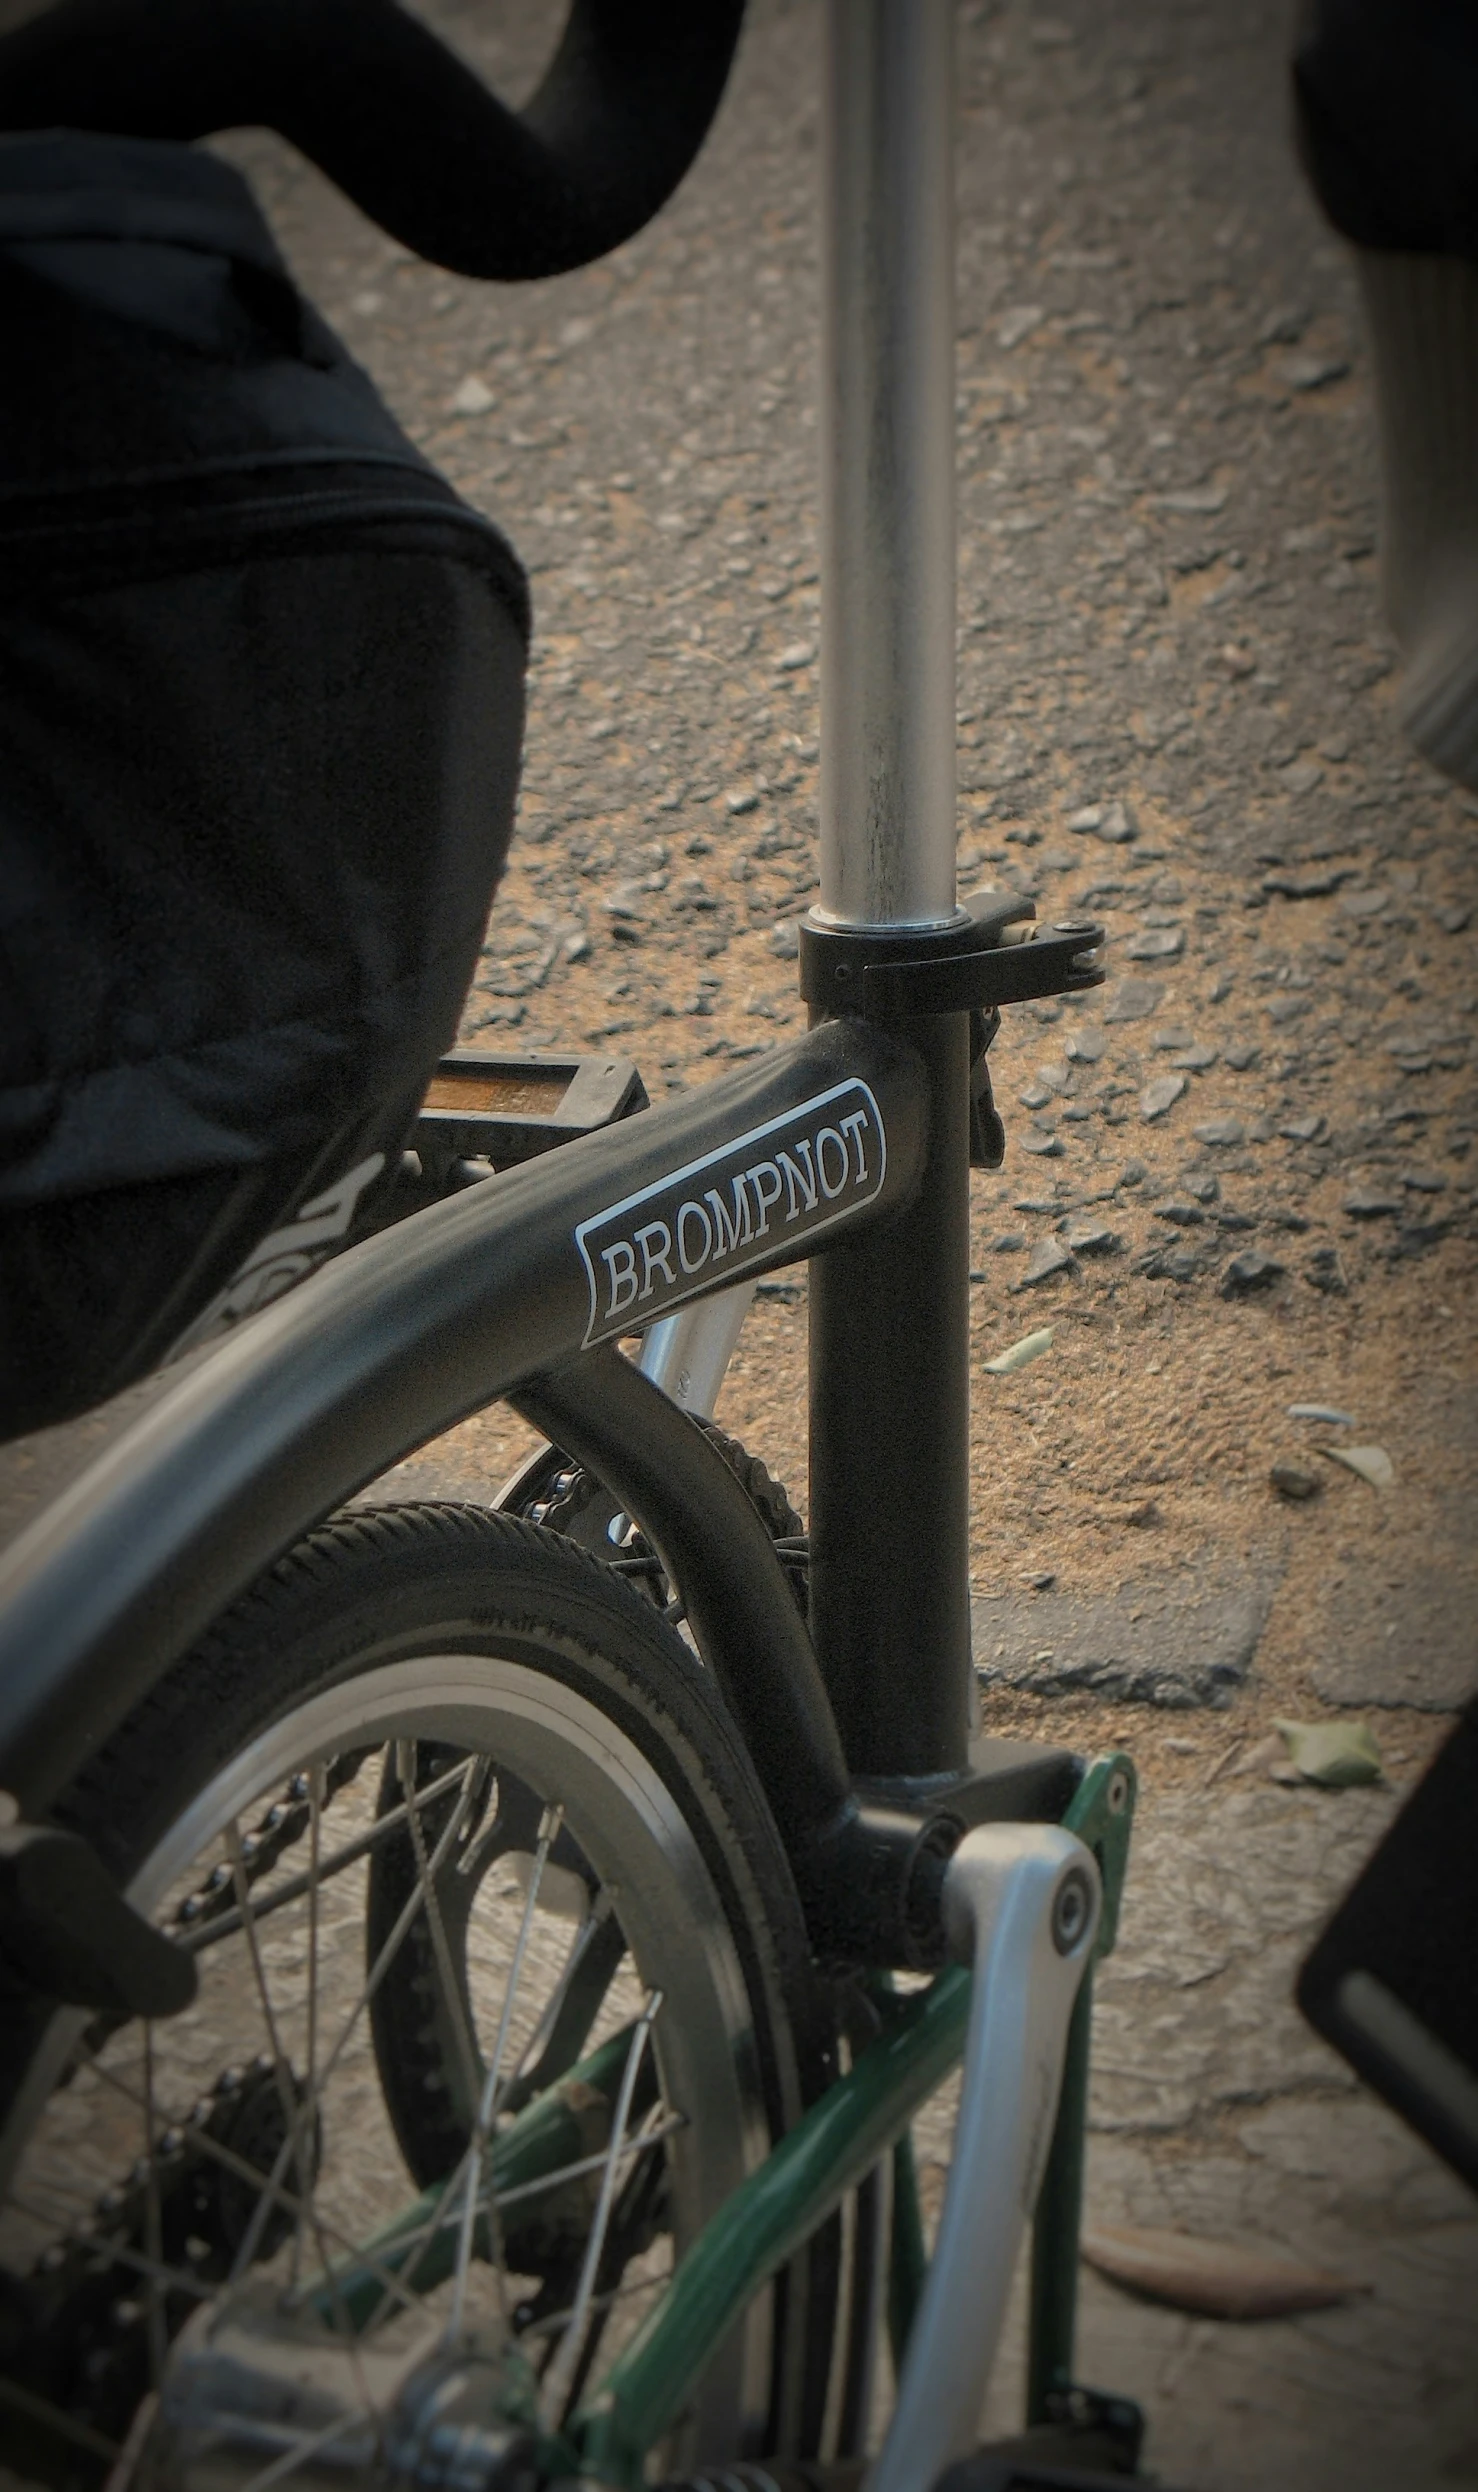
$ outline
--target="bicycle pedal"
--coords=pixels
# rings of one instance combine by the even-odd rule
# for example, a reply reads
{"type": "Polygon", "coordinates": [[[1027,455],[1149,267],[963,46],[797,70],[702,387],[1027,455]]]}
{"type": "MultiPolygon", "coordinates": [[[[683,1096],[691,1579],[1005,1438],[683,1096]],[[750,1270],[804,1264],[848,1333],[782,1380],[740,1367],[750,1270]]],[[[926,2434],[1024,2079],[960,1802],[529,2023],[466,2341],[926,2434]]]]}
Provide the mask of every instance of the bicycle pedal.
{"type": "Polygon", "coordinates": [[[487,1161],[499,1168],[520,1164],[557,1146],[623,1120],[650,1104],[636,1063],[626,1058],[541,1054],[518,1055],[462,1048],[442,1058],[428,1087],[411,1141],[427,1177],[442,1184],[452,1163],[464,1160],[487,1161]]]}

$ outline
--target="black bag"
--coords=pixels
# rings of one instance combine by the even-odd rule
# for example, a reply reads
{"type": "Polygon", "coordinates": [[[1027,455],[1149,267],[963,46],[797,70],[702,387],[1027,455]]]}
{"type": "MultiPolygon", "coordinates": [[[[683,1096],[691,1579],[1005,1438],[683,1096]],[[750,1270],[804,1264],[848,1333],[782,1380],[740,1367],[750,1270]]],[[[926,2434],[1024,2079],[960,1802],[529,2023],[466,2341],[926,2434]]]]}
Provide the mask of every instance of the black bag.
{"type": "Polygon", "coordinates": [[[407,442],[364,375],[295,289],[245,184],[225,163],[185,145],[58,133],[0,139],[0,1437],[74,1415],[145,1372],[175,1345],[250,1310],[333,1249],[398,1154],[435,1061],[453,1037],[512,828],[529,614],[524,576],[502,535],[464,505],[407,442]]]}

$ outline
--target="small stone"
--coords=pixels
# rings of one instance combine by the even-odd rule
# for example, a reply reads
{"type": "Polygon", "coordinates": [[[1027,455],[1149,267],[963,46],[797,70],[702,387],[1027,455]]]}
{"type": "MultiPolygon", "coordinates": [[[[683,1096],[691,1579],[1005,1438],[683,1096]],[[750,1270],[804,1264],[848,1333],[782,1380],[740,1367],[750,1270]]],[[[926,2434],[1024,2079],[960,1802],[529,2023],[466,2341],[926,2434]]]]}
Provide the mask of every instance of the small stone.
{"type": "Polygon", "coordinates": [[[1240,1072],[1255,1068],[1260,1060],[1261,1050],[1256,1044],[1240,1043],[1225,1049],[1225,1062],[1231,1070],[1240,1072]]]}
{"type": "Polygon", "coordinates": [[[1192,1033],[1182,1028],[1157,1031],[1151,1043],[1156,1051],[1173,1052],[1187,1048],[1192,1044],[1192,1033]]]}
{"type": "Polygon", "coordinates": [[[1226,1233],[1243,1234],[1252,1232],[1257,1227],[1257,1221],[1253,1216],[1231,1208],[1219,1207],[1214,1214],[1217,1227],[1226,1233]]]}
{"type": "Polygon", "coordinates": [[[562,946],[565,958],[572,963],[589,957],[592,948],[589,936],[583,932],[576,932],[566,937],[562,946]]]}
{"type": "Polygon", "coordinates": [[[1308,326],[1310,315],[1306,310],[1292,306],[1281,306],[1268,315],[1258,332],[1258,343],[1264,345],[1296,345],[1308,326]]]}
{"type": "Polygon", "coordinates": [[[772,929],[769,941],[769,948],[776,957],[793,960],[798,957],[799,944],[798,940],[799,930],[797,921],[780,921],[772,929]]]}
{"type": "Polygon", "coordinates": [[[1019,1232],[1000,1233],[989,1241],[987,1251],[995,1253],[1013,1253],[1022,1251],[1026,1248],[1028,1241],[1025,1235],[1019,1232]]]}
{"type": "Polygon", "coordinates": [[[1332,354],[1288,357],[1279,368],[1279,377],[1290,391],[1301,394],[1317,391],[1345,377],[1351,369],[1348,360],[1332,354]]]}
{"type": "Polygon", "coordinates": [[[1042,1239],[1033,1247],[1021,1279],[1012,1286],[1017,1290],[1036,1286],[1074,1268],[1074,1258],[1070,1250],[1056,1238],[1042,1239]]]}
{"type": "Polygon", "coordinates": [[[1104,1055],[1107,1043],[1104,1033],[1097,1028],[1085,1027],[1073,1031],[1066,1040],[1064,1051],[1069,1060],[1089,1064],[1099,1063],[1104,1055]]]}
{"type": "Polygon", "coordinates": [[[802,641],[788,645],[778,656],[774,663],[776,672],[796,672],[811,664],[816,654],[814,642],[802,641]]]}
{"type": "Polygon", "coordinates": [[[1117,983],[1103,1017],[1106,1024],[1129,1023],[1149,1018],[1159,1006],[1164,994],[1164,987],[1149,981],[1127,979],[1117,983]]]}
{"type": "Polygon", "coordinates": [[[1152,928],[1137,934],[1124,948],[1125,957],[1134,960],[1166,960],[1180,957],[1185,948],[1185,934],[1183,928],[1152,928]]]}
{"type": "Polygon", "coordinates": [[[1096,803],[1081,808],[1068,818],[1066,827],[1069,832],[1083,834],[1097,832],[1104,818],[1104,808],[1096,803]]]}
{"type": "Polygon", "coordinates": [[[1472,918],[1472,907],[1467,905],[1454,905],[1437,909],[1434,914],[1439,928],[1450,934],[1457,934],[1466,930],[1472,918]]]}
{"type": "Polygon", "coordinates": [[[1347,1217],[1359,1220],[1370,1220],[1398,1215],[1402,1209],[1401,1196],[1371,1187],[1355,1187],[1344,1198],[1342,1209],[1347,1217]]]}
{"type": "Polygon", "coordinates": [[[1018,1094],[1019,1103],[1031,1111],[1037,1111],[1051,1104],[1054,1094],[1041,1080],[1035,1080],[1018,1094]]]}
{"type": "Polygon", "coordinates": [[[1116,800],[1103,809],[1101,819],[1097,825],[1095,835],[1106,844],[1121,845],[1133,842],[1137,837],[1137,828],[1124,802],[1116,800]]]}
{"type": "Polygon", "coordinates": [[[1138,1260],[1136,1268],[1143,1276],[1150,1278],[1166,1278],[1183,1285],[1195,1277],[1200,1267],[1195,1253],[1185,1245],[1152,1249],[1138,1260]]]}
{"type": "Polygon", "coordinates": [[[1254,1250],[1235,1258],[1227,1267],[1220,1284],[1219,1293],[1223,1299],[1234,1300],[1260,1293],[1272,1287],[1283,1274],[1285,1267],[1275,1259],[1254,1250]]]}
{"type": "Polygon", "coordinates": [[[1386,909],[1389,896],[1383,891],[1367,889],[1345,890],[1340,896],[1340,908],[1343,914],[1357,921],[1373,919],[1386,909]]]}
{"type": "Polygon", "coordinates": [[[1117,1182],[1120,1187],[1135,1187],[1142,1184],[1149,1172],[1146,1164],[1141,1159],[1133,1158],[1127,1162],[1121,1171],[1117,1182]]]}
{"type": "Polygon", "coordinates": [[[1163,1117],[1185,1093],[1188,1087],[1186,1077],[1180,1073],[1158,1078],[1146,1085],[1139,1095],[1139,1108],[1141,1116],[1145,1121],[1155,1121],[1163,1117]]]}
{"type": "Polygon", "coordinates": [[[1316,1249],[1304,1268],[1304,1276],[1309,1285],[1322,1294],[1343,1296],[1348,1294],[1348,1282],[1336,1248],[1327,1246],[1316,1249]]]}
{"type": "Polygon", "coordinates": [[[725,809],[729,815],[737,817],[746,815],[756,810],[760,801],[757,792],[737,789],[727,791],[724,798],[725,809]]]}
{"type": "Polygon", "coordinates": [[[1279,1131],[1284,1138],[1307,1144],[1317,1139],[1326,1126],[1323,1115],[1314,1114],[1288,1120],[1280,1126],[1279,1131]]]}
{"type": "Polygon", "coordinates": [[[1184,1180],[1184,1192],[1201,1205],[1213,1204],[1218,1200],[1220,1193],[1220,1180],[1212,1173],[1187,1176],[1184,1180]]]}
{"type": "Polygon", "coordinates": [[[1247,1138],[1245,1128],[1239,1120],[1228,1117],[1210,1120],[1192,1127],[1194,1138],[1204,1145],[1211,1147],[1237,1147],[1247,1138]]]}
{"type": "Polygon", "coordinates": [[[1062,1233],[1064,1245],[1075,1255],[1108,1256],[1122,1251],[1122,1241],[1118,1234],[1104,1225],[1086,1221],[1069,1223],[1062,1233]]]}
{"type": "Polygon", "coordinates": [[[1021,1136],[1021,1147],[1029,1156],[1045,1158],[1059,1158],[1063,1156],[1063,1145],[1056,1135],[1034,1128],[1021,1136]]]}
{"type": "Polygon", "coordinates": [[[1227,643],[1218,652],[1219,659],[1230,675],[1237,679],[1255,672],[1257,662],[1256,657],[1246,648],[1237,644],[1227,643]]]}
{"type": "Polygon", "coordinates": [[[1197,1203],[1185,1201],[1172,1200],[1154,1206],[1154,1217],[1181,1227],[1200,1226],[1205,1224],[1207,1215],[1204,1209],[1197,1203]]]}
{"type": "Polygon", "coordinates": [[[1152,497],[1155,507],[1181,515],[1216,515],[1225,506],[1227,495],[1223,488],[1203,487],[1161,493],[1152,497]]]}
{"type": "MultiPolygon", "coordinates": [[[[1310,794],[1322,783],[1324,772],[1320,764],[1310,761],[1296,761],[1279,770],[1278,776],[1282,784],[1292,796],[1301,797],[1310,794]]],[[[1296,897],[1313,896],[1300,887],[1289,895],[1296,897]]]]}
{"type": "Polygon", "coordinates": [[[1198,1043],[1177,1053],[1173,1060],[1178,1069],[1199,1072],[1209,1069],[1218,1061],[1218,1050],[1208,1045],[1198,1043]]]}
{"type": "Polygon", "coordinates": [[[1042,306],[1023,305],[1009,308],[997,322],[996,331],[997,340],[1008,352],[1020,345],[1040,326],[1046,315],[1042,306]]]}
{"type": "MultiPolygon", "coordinates": [[[[1299,873],[1283,870],[1269,872],[1262,877],[1262,889],[1269,894],[1300,900],[1330,896],[1348,879],[1352,869],[1345,868],[1299,873]]],[[[1308,793],[1322,778],[1323,774],[1316,764],[1293,763],[1278,774],[1294,793],[1308,793]],[[1311,769],[1314,774],[1312,780],[1307,776],[1311,769]]]]}
{"type": "Polygon", "coordinates": [[[1443,1192],[1447,1189],[1447,1179],[1435,1171],[1410,1169],[1400,1172],[1400,1183],[1409,1190],[1431,1195],[1443,1192]]]}
{"type": "Polygon", "coordinates": [[[494,393],[478,375],[469,375],[459,385],[448,402],[451,414],[474,417],[487,414],[495,404],[494,393]]]}
{"type": "Polygon", "coordinates": [[[1284,1498],[1297,1502],[1309,1501],[1319,1493],[1323,1485],[1322,1478],[1293,1460],[1281,1459],[1273,1463],[1269,1476],[1272,1485],[1284,1498]]]}

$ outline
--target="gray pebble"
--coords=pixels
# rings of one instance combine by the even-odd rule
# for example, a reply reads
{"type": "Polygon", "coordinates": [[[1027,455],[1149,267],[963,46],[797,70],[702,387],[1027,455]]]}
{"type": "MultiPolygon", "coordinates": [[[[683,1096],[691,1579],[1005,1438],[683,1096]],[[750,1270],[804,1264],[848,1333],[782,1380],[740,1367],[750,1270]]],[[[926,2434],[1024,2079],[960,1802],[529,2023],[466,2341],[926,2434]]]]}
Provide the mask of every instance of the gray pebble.
{"type": "Polygon", "coordinates": [[[1054,1135],[1037,1130],[1026,1132],[1021,1138],[1021,1148],[1030,1156],[1042,1158],[1060,1158],[1063,1154],[1062,1142],[1054,1135]]]}
{"type": "Polygon", "coordinates": [[[1069,1249],[1055,1237],[1039,1241],[1033,1248],[1021,1278],[1013,1287],[1018,1290],[1035,1286],[1074,1268],[1074,1258],[1069,1249]]]}
{"type": "Polygon", "coordinates": [[[993,1253],[1012,1253],[1023,1251],[1029,1242],[1024,1234],[1017,1232],[999,1234],[989,1241],[988,1250],[993,1253]]]}
{"type": "Polygon", "coordinates": [[[1305,1143],[1315,1141],[1324,1129],[1326,1120],[1319,1113],[1288,1120],[1280,1126],[1279,1131],[1284,1138],[1305,1143]]]}
{"type": "Polygon", "coordinates": [[[1122,1024],[1149,1018],[1159,1006],[1164,994],[1163,986],[1147,981],[1127,979],[1117,985],[1103,1016],[1106,1024],[1122,1024]]]}
{"type": "Polygon", "coordinates": [[[1146,1085],[1139,1095],[1140,1116],[1146,1121],[1155,1121],[1163,1117],[1184,1094],[1189,1086],[1183,1074],[1172,1074],[1158,1078],[1146,1085]]]}
{"type": "Polygon", "coordinates": [[[1187,1246],[1156,1248],[1138,1259],[1136,1269],[1144,1276],[1150,1278],[1167,1278],[1184,1285],[1195,1277],[1200,1267],[1196,1254],[1187,1246]]]}
{"type": "Polygon", "coordinates": [[[1256,1219],[1250,1215],[1234,1209],[1224,1207],[1216,1209],[1215,1218],[1217,1228],[1230,1233],[1249,1233],[1257,1227],[1256,1219]]]}
{"type": "Polygon", "coordinates": [[[1204,1225],[1207,1217],[1205,1210],[1197,1203],[1189,1201],[1171,1200],[1154,1206],[1154,1216],[1177,1226],[1186,1227],[1204,1225]]]}
{"type": "Polygon", "coordinates": [[[1173,1060],[1179,1069],[1196,1072],[1207,1070],[1217,1062],[1219,1051],[1213,1047],[1198,1043],[1176,1054],[1173,1060]]]}
{"type": "Polygon", "coordinates": [[[1259,1063],[1261,1051],[1256,1044],[1240,1043],[1225,1050],[1225,1062],[1230,1069],[1241,1072],[1252,1069],[1259,1063]]]}
{"type": "Polygon", "coordinates": [[[1354,1187],[1344,1198],[1342,1209],[1348,1218],[1364,1221],[1399,1215],[1403,1207],[1400,1195],[1371,1187],[1354,1187]]]}
{"type": "Polygon", "coordinates": [[[1108,1256],[1122,1251],[1122,1240],[1118,1234],[1104,1225],[1087,1221],[1069,1223],[1062,1232],[1063,1244],[1075,1255],[1108,1256]]]}
{"type": "Polygon", "coordinates": [[[1400,1173],[1400,1184],[1409,1190],[1425,1194],[1437,1194],[1446,1190],[1447,1179],[1435,1171],[1408,1169],[1400,1173]]]}
{"type": "Polygon", "coordinates": [[[1156,928],[1143,931],[1134,937],[1124,948],[1125,957],[1138,961],[1167,960],[1177,958],[1183,953],[1185,944],[1184,930],[1180,928],[1156,928]]]}
{"type": "Polygon", "coordinates": [[[1255,1143],[1264,1143],[1273,1139],[1277,1131],[1275,1120],[1270,1116],[1265,1114],[1258,1117],[1253,1123],[1249,1132],[1249,1139],[1255,1143]]]}
{"type": "Polygon", "coordinates": [[[1184,1181],[1184,1191],[1194,1200],[1204,1205],[1214,1203],[1220,1195],[1220,1181],[1214,1174],[1205,1173],[1186,1177],[1184,1181]]]}
{"type": "Polygon", "coordinates": [[[1040,1079],[1032,1081],[1025,1089],[1018,1093],[1018,1098],[1021,1105],[1032,1111],[1039,1110],[1051,1104],[1053,1093],[1040,1079]]]}
{"type": "Polygon", "coordinates": [[[1193,1127],[1194,1138],[1202,1144],[1213,1147],[1234,1147],[1244,1142],[1246,1130],[1242,1123],[1234,1118],[1221,1118],[1208,1121],[1193,1127]]]}
{"type": "Polygon", "coordinates": [[[1193,1032],[1177,1028],[1157,1032],[1151,1043],[1156,1051],[1174,1052],[1188,1048],[1193,1044],[1193,1032]]]}
{"type": "Polygon", "coordinates": [[[1065,1043],[1065,1054],[1073,1061],[1091,1064],[1099,1062],[1104,1054],[1107,1043],[1103,1030],[1092,1027],[1084,1027],[1071,1033],[1065,1043]]]}
{"type": "Polygon", "coordinates": [[[1219,1287],[1219,1294],[1225,1299],[1232,1300],[1259,1293],[1273,1286],[1283,1274],[1285,1267],[1275,1259],[1254,1250],[1237,1257],[1227,1266],[1219,1287]]]}
{"type": "Polygon", "coordinates": [[[1323,1294],[1342,1296],[1348,1294],[1348,1281],[1336,1248],[1327,1246],[1315,1249],[1304,1269],[1304,1277],[1311,1286],[1323,1294]]]}

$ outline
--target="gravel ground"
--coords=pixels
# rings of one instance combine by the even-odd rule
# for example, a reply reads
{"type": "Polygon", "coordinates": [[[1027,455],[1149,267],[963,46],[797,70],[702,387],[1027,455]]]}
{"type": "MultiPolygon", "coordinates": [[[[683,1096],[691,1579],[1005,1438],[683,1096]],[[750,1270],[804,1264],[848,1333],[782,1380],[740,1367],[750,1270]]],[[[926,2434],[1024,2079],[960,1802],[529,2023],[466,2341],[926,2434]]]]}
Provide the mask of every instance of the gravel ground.
{"type": "MultiPolygon", "coordinates": [[[[1285,129],[1282,9],[1066,0],[961,11],[959,334],[961,875],[1107,920],[1113,977],[1101,994],[1010,1014],[994,1058],[1010,1139],[1005,1170],[973,1179],[976,1362],[1050,1324],[1051,1350],[1015,1375],[974,1380],[976,1640],[993,1724],[1131,1746],[1146,1772],[1142,1838],[1121,1955],[1106,1981],[1090,2192],[1095,2212],[1365,2263],[1374,2293],[1341,2312],[1240,2330],[1172,2317],[1088,2282],[1084,2373],[1145,2397],[1157,2467],[1208,2492],[1429,2492],[1478,2479],[1470,2331],[1478,2255],[1471,2205],[1299,2026],[1286,1999],[1292,1964],[1468,1683],[1478,1422],[1475,1372],[1474,805],[1409,754],[1395,721],[1396,657],[1379,615],[1369,383],[1350,264],[1301,191],[1285,129]],[[1273,1715],[1352,1710],[1375,1719],[1391,1783],[1376,1793],[1314,1794],[1268,1783],[1261,1743],[1273,1715]],[[1395,1476],[1382,1491],[1323,1457],[1342,1442],[1383,1446],[1395,1476]],[[1275,1460],[1306,1469],[1317,1492],[1292,1502],[1269,1484],[1275,1460]],[[1334,1405],[1351,1426],[1289,1417],[1296,1404],[1334,1405]],[[1215,1624],[1220,1676],[1196,1671],[1215,1624]]],[[[303,279],[431,456],[514,537],[532,571],[537,631],[520,829],[463,1029],[488,1044],[620,1046],[660,1099],[800,1029],[793,926],[814,893],[817,733],[814,363],[816,7],[761,0],[704,158],[656,226],[596,269],[514,291],[438,276],[385,242],[285,148],[233,139],[303,279]]],[[[800,1274],[766,1286],[732,1369],[720,1415],[802,1490],[806,1295],[800,1274]]],[[[547,43],[547,11],[443,0],[427,12],[511,99],[529,91],[547,43]]],[[[483,1495],[528,1439],[493,1412],[402,1469],[400,1484],[483,1495]]]]}

